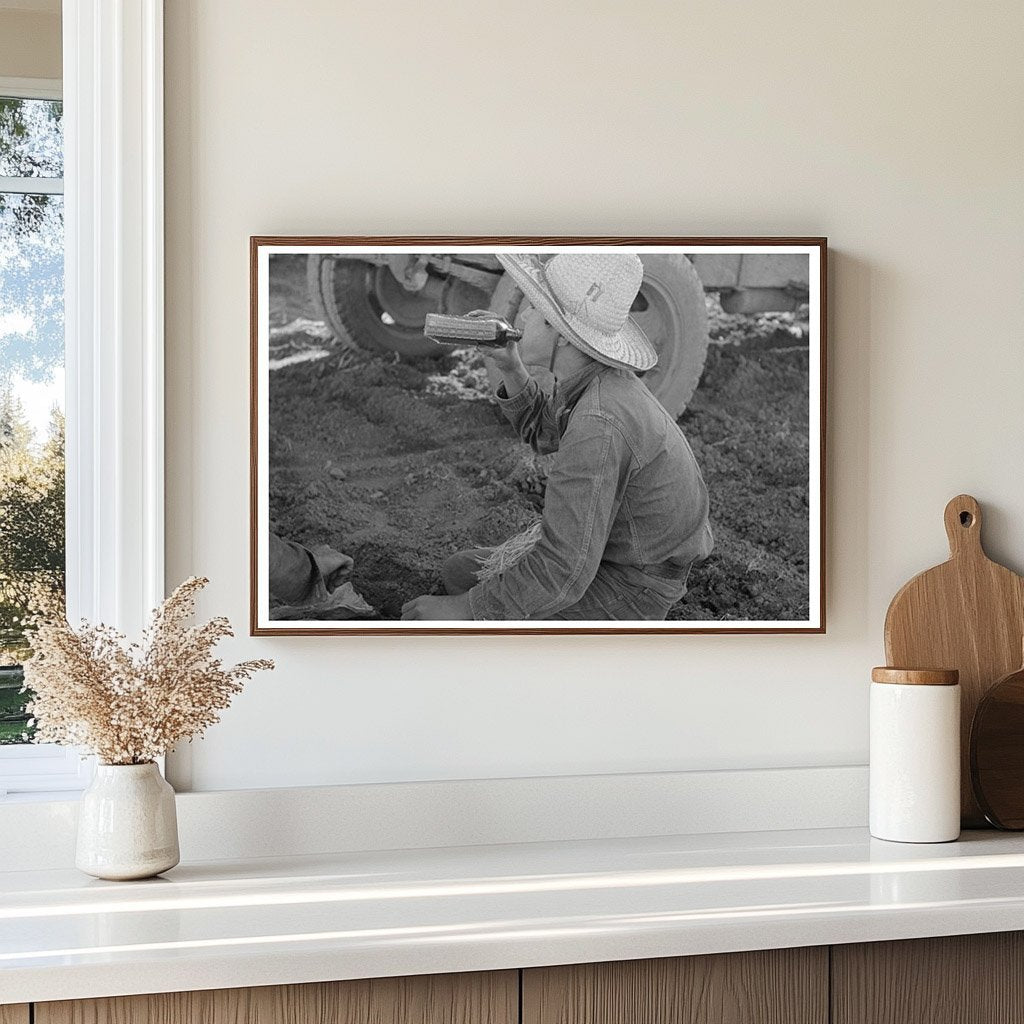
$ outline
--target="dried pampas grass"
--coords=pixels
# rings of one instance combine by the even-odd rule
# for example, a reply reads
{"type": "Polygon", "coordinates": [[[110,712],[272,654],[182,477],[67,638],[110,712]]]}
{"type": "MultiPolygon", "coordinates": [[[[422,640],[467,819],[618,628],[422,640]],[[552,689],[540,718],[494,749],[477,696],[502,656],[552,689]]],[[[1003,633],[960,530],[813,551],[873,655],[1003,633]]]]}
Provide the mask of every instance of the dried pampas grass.
{"type": "Polygon", "coordinates": [[[94,626],[84,621],[75,631],[62,616],[37,615],[32,643],[34,654],[25,664],[25,689],[34,695],[27,707],[36,720],[35,741],[81,747],[97,755],[101,762],[114,765],[147,764],[182,740],[199,735],[214,723],[253,672],[274,668],[272,660],[250,660],[226,669],[212,653],[217,642],[233,635],[228,619],[220,616],[201,626],[185,625],[194,613],[196,596],[209,581],[194,576],[181,584],[155,612],[140,644],[128,645],[124,634],[104,625],[94,626]]]}

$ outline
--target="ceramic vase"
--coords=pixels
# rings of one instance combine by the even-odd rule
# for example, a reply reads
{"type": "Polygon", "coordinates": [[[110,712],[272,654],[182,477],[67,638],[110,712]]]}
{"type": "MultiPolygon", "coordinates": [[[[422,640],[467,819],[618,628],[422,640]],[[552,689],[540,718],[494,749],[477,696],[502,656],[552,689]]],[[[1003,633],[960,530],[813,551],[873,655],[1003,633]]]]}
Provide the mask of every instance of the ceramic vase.
{"type": "Polygon", "coordinates": [[[174,791],[161,775],[156,764],[152,762],[138,765],[97,765],[93,781],[81,798],[75,866],[98,879],[125,880],[152,877],[175,866],[180,860],[174,791]]]}

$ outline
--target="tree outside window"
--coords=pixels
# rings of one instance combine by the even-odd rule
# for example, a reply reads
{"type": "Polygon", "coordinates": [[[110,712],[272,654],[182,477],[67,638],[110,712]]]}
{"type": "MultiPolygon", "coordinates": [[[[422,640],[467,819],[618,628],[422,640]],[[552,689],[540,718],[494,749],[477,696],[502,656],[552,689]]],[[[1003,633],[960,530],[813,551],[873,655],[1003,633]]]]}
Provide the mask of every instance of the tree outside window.
{"type": "Polygon", "coordinates": [[[64,245],[62,104],[58,101],[0,96],[0,745],[31,741],[32,727],[23,707],[29,696],[23,693],[20,664],[31,652],[31,636],[25,618],[42,600],[63,602],[65,577],[63,367],[63,253],[64,245]]]}

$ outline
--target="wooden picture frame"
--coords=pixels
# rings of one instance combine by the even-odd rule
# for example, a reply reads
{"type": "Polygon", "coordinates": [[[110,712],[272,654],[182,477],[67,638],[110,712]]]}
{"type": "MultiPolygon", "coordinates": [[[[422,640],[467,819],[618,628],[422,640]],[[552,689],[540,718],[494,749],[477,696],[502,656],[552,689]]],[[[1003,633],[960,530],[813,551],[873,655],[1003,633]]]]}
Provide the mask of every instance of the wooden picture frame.
{"type": "Polygon", "coordinates": [[[729,237],[255,236],[250,239],[251,375],[250,631],[253,636],[312,635],[554,634],[816,634],[825,633],[825,513],[827,240],[819,237],[729,237]],[[527,619],[404,621],[399,610],[415,592],[443,594],[444,545],[499,544],[518,514],[517,493],[543,514],[544,469],[540,459],[539,484],[519,464],[499,428],[490,393],[502,379],[471,351],[442,349],[422,336],[423,313],[488,308],[511,293],[497,255],[534,254],[541,263],[559,254],[623,254],[638,255],[645,275],[630,314],[654,340],[660,359],[643,381],[679,424],[707,480],[716,550],[689,572],[688,593],[661,618],[527,619]],[[463,446],[457,429],[468,409],[479,437],[463,446]],[[293,585],[308,558],[311,590],[298,599],[293,585]],[[274,543],[274,599],[271,595],[270,544],[274,543]],[[392,459],[385,470],[375,462],[380,451],[392,459]],[[282,539],[290,572],[280,572],[282,539]],[[506,454],[492,464],[491,447],[506,454]]]}

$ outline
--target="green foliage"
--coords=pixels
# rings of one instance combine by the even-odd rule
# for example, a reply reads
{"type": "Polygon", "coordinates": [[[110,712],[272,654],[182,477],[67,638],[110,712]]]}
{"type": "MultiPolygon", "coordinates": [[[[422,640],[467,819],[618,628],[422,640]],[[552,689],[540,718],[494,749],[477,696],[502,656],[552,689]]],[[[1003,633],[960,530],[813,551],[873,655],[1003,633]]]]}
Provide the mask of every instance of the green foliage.
{"type": "Polygon", "coordinates": [[[60,413],[54,412],[48,439],[40,448],[34,445],[19,401],[8,392],[0,398],[0,659],[7,662],[22,660],[29,652],[29,640],[25,626],[26,614],[44,602],[62,602],[65,582],[65,545],[64,420],[60,413]]]}
{"type": "Polygon", "coordinates": [[[0,745],[31,741],[35,731],[35,723],[29,724],[31,718],[24,707],[29,695],[22,692],[23,674],[21,667],[10,668],[0,667],[0,745]]]}

